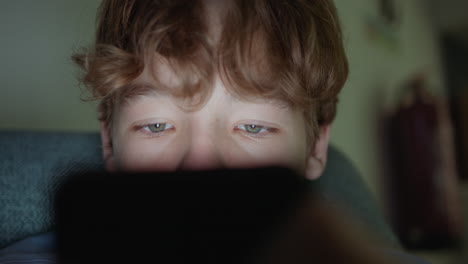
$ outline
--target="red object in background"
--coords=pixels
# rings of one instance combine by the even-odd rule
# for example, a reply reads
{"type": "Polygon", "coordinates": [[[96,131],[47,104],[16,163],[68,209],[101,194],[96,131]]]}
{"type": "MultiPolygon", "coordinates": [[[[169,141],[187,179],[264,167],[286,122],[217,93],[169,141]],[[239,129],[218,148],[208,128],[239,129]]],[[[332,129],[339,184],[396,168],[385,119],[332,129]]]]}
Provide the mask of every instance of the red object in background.
{"type": "Polygon", "coordinates": [[[387,180],[389,192],[390,207],[395,230],[404,245],[409,248],[436,248],[452,246],[457,244],[462,235],[462,222],[461,202],[458,192],[456,169],[451,126],[445,106],[434,98],[428,95],[423,88],[422,79],[417,79],[411,85],[410,99],[393,114],[387,121],[386,131],[390,162],[392,170],[387,180]]]}

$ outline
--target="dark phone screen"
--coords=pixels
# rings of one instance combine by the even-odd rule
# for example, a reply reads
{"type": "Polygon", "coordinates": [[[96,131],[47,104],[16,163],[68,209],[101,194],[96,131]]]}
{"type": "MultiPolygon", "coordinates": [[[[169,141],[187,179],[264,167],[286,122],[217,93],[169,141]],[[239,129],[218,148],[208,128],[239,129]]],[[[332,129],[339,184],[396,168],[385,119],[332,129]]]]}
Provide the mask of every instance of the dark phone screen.
{"type": "Polygon", "coordinates": [[[60,261],[64,263],[134,263],[140,261],[162,263],[187,263],[197,261],[205,263],[253,263],[257,256],[301,205],[311,192],[308,181],[289,170],[281,168],[264,168],[262,169],[226,170],[187,172],[126,174],[88,173],[73,176],[61,186],[56,198],[56,219],[57,223],[60,261]]]}

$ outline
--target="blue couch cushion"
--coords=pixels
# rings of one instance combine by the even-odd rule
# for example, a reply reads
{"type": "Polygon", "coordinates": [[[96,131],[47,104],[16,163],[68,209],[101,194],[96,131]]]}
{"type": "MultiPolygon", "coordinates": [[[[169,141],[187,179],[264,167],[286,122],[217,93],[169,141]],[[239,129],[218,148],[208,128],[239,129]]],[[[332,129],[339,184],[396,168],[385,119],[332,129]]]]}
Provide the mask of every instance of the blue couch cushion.
{"type": "Polygon", "coordinates": [[[68,172],[78,170],[94,170],[102,168],[102,163],[100,147],[100,140],[97,133],[22,132],[0,132],[0,248],[25,237],[50,230],[52,226],[52,195],[60,182],[68,172]]]}

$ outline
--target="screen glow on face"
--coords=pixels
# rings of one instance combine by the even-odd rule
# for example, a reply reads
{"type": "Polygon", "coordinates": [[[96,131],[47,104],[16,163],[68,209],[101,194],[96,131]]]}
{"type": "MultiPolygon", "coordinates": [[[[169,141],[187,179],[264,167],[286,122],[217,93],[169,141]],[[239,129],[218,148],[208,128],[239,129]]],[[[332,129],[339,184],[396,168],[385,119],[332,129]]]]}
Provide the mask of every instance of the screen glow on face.
{"type": "Polygon", "coordinates": [[[169,95],[155,92],[133,98],[118,109],[112,130],[113,153],[118,169],[132,171],[155,171],[159,170],[233,168],[248,168],[266,166],[285,166],[299,171],[304,170],[307,152],[305,128],[302,114],[276,102],[270,101],[253,102],[240,100],[232,96],[218,78],[215,84],[212,95],[204,105],[195,111],[187,111],[181,108],[179,102],[169,95]]]}

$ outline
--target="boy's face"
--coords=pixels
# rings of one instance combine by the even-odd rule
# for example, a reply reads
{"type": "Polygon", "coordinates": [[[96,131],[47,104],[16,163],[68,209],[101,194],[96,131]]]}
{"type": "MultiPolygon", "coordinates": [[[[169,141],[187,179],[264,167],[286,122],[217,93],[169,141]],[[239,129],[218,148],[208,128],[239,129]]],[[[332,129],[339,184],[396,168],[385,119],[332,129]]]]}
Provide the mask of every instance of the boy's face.
{"type": "MultiPolygon", "coordinates": [[[[156,90],[136,97],[121,105],[115,110],[112,130],[112,145],[105,124],[102,124],[102,133],[106,165],[109,170],[144,171],[195,170],[223,168],[250,168],[275,165],[288,167],[310,178],[316,178],[321,174],[325,162],[328,139],[328,129],[323,128],[315,147],[307,145],[305,124],[302,113],[294,110],[276,101],[258,100],[250,101],[242,100],[232,96],[218,77],[215,77],[213,92],[205,104],[195,111],[182,110],[179,100],[165,93],[156,90]]],[[[167,68],[161,67],[158,78],[168,86],[177,84],[175,76],[167,68]]],[[[155,85],[151,75],[146,72],[134,81],[134,85],[155,85]]]]}

